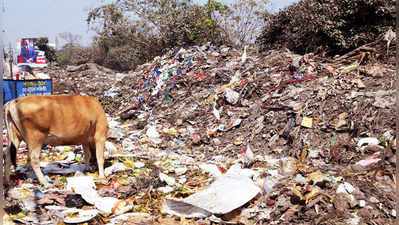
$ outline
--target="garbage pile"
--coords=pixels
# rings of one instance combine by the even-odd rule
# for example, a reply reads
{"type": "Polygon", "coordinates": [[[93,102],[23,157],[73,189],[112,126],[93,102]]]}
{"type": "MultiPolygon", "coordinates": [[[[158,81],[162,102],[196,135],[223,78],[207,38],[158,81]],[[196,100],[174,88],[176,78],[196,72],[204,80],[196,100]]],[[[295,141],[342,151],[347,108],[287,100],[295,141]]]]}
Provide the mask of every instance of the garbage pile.
{"type": "Polygon", "coordinates": [[[395,98],[396,94],[395,81],[396,68],[394,63],[396,36],[387,37],[342,56],[330,60],[314,54],[298,55],[288,51],[273,51],[258,53],[252,49],[239,50],[226,47],[215,47],[210,45],[176,48],[128,73],[117,73],[91,64],[62,70],[47,71],[54,80],[56,93],[77,93],[95,96],[100,99],[107,113],[110,127],[109,138],[106,144],[106,179],[99,180],[96,173],[83,173],[83,154],[80,146],[53,147],[49,146],[42,151],[42,168],[54,185],[54,189],[46,190],[40,187],[29,169],[25,168],[27,149],[22,145],[18,155],[19,166],[13,175],[13,188],[9,189],[6,211],[10,220],[27,224],[136,224],[140,223],[159,224],[206,224],[217,223],[240,224],[365,224],[393,224],[395,219],[396,173],[395,98]]]}

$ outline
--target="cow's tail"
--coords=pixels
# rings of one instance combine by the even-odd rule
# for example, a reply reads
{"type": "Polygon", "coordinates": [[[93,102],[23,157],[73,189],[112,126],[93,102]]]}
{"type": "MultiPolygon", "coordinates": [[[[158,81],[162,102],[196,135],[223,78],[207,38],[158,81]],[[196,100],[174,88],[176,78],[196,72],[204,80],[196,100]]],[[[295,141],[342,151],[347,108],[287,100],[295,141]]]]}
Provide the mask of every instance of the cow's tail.
{"type": "Polygon", "coordinates": [[[8,148],[10,152],[9,152],[11,160],[11,162],[16,168],[16,161],[17,149],[16,143],[19,143],[17,133],[22,134],[21,131],[20,127],[21,125],[19,120],[18,115],[16,104],[16,100],[8,102],[7,102],[4,107],[5,111],[5,123],[7,131],[9,148],[8,148]]]}

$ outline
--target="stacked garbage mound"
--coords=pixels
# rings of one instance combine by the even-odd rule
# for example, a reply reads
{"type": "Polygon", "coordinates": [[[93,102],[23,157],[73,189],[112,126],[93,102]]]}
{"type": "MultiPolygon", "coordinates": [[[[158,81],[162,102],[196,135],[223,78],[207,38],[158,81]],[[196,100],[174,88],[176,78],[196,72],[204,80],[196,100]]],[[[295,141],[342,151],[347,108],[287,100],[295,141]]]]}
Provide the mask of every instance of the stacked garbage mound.
{"type": "Polygon", "coordinates": [[[339,57],[324,58],[316,54],[297,55],[287,50],[259,52],[253,48],[238,49],[208,45],[175,48],[128,73],[119,73],[92,65],[53,70],[56,93],[77,93],[95,96],[101,101],[108,115],[110,129],[106,155],[106,180],[97,180],[97,172],[83,174],[82,150],[80,146],[42,149],[42,167],[56,188],[49,190],[42,189],[30,173],[23,172],[27,150],[22,146],[18,155],[19,168],[13,175],[15,186],[9,192],[6,211],[10,220],[32,224],[76,223],[81,224],[209,224],[213,223],[244,224],[393,224],[396,217],[395,203],[396,147],[395,124],[396,68],[394,63],[396,39],[393,33],[387,33],[376,41],[339,57]]]}

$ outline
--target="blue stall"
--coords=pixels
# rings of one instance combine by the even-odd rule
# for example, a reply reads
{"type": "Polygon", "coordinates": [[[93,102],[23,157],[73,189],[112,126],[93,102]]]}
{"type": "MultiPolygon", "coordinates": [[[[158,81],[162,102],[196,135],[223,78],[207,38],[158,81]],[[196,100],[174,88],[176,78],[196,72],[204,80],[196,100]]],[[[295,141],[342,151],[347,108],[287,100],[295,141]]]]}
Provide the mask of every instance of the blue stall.
{"type": "Polygon", "coordinates": [[[6,102],[19,97],[30,95],[49,95],[53,94],[52,79],[46,79],[24,80],[18,80],[4,79],[3,82],[3,103],[5,104],[6,102]]]}

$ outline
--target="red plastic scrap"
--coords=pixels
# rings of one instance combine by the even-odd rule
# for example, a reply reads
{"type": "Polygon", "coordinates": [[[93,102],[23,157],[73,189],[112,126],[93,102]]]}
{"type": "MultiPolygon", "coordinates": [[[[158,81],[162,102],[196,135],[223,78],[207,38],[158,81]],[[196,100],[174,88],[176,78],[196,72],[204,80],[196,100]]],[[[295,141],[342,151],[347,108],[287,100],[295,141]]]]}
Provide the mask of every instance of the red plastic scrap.
{"type": "Polygon", "coordinates": [[[241,154],[245,154],[247,151],[247,147],[245,147],[242,151],[238,152],[241,154]]]}
{"type": "Polygon", "coordinates": [[[223,174],[227,172],[227,170],[225,168],[218,166],[218,170],[223,174]]]}
{"type": "Polygon", "coordinates": [[[174,64],[174,63],[176,60],[174,57],[169,63],[169,65],[174,64]]]}
{"type": "Polygon", "coordinates": [[[201,77],[205,74],[205,72],[201,72],[199,73],[194,76],[193,75],[193,79],[197,79],[201,77]]]}
{"type": "MultiPolygon", "coordinates": [[[[284,85],[297,82],[301,82],[310,80],[314,78],[314,76],[310,75],[306,76],[302,77],[304,78],[296,79],[290,79],[283,82],[279,85],[268,92],[268,94],[269,96],[272,92],[277,90],[284,86],[284,85]]],[[[270,97],[266,103],[266,105],[269,105],[270,97]]]]}
{"type": "Polygon", "coordinates": [[[337,72],[338,71],[334,68],[330,66],[327,66],[326,68],[328,72],[333,73],[337,72]]]}
{"type": "Polygon", "coordinates": [[[281,88],[282,87],[287,84],[298,82],[301,82],[313,79],[314,78],[311,74],[310,76],[306,76],[302,78],[298,79],[290,79],[283,82],[281,84],[274,88],[270,91],[269,90],[269,94],[274,91],[281,88]]]}
{"type": "Polygon", "coordinates": [[[144,79],[141,85],[140,84],[140,89],[143,89],[145,84],[145,80],[144,79]]]}

